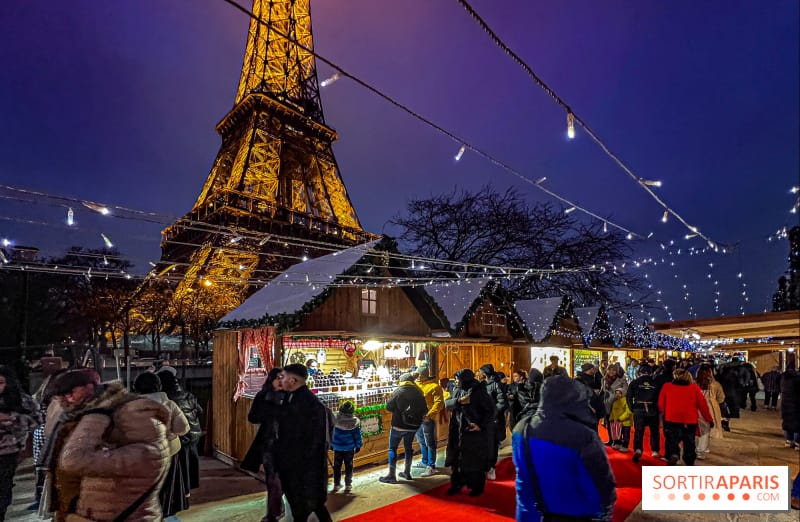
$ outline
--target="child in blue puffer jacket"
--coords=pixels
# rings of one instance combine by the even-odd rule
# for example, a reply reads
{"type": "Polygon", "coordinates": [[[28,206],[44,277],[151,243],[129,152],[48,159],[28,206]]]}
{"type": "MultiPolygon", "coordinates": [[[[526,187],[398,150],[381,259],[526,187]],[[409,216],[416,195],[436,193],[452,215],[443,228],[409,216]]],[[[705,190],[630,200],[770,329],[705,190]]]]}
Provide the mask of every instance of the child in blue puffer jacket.
{"type": "Polygon", "coordinates": [[[352,489],[353,463],[354,455],[359,452],[363,444],[363,440],[360,425],[360,420],[354,416],[354,407],[352,402],[348,401],[340,405],[334,424],[332,447],[334,451],[333,476],[334,482],[332,493],[338,492],[341,488],[341,469],[343,463],[345,468],[345,494],[351,493],[352,489]]]}

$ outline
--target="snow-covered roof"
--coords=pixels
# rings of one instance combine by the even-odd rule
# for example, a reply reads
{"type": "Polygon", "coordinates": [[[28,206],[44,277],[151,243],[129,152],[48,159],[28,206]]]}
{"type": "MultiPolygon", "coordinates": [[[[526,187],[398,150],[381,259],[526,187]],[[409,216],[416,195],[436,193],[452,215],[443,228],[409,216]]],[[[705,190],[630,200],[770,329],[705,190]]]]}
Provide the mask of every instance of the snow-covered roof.
{"type": "Polygon", "coordinates": [[[553,320],[561,305],[563,297],[554,297],[534,300],[522,300],[515,303],[516,310],[525,323],[532,338],[535,342],[539,342],[543,340],[548,336],[553,320]]]}
{"type": "Polygon", "coordinates": [[[463,321],[467,312],[478,297],[483,289],[492,280],[487,278],[476,278],[434,287],[426,287],[426,290],[445,314],[450,326],[451,330],[455,330],[456,324],[463,321]]]}
{"type": "Polygon", "coordinates": [[[591,332],[600,310],[599,306],[576,308],[574,311],[579,323],[579,325],[584,336],[589,335],[591,332]]]}
{"type": "Polygon", "coordinates": [[[237,308],[221,319],[222,322],[228,321],[260,319],[266,315],[291,314],[297,313],[304,305],[323,292],[328,285],[358,262],[379,240],[376,240],[295,264],[272,280],[264,287],[255,293],[237,308]]]}

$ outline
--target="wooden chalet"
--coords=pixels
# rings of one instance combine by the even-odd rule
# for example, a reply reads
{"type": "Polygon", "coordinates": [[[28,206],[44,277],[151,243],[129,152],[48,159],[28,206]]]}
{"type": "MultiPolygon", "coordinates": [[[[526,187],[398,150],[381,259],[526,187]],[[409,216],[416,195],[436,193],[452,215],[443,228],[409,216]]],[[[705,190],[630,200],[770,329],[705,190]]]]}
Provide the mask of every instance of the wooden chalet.
{"type": "Polygon", "coordinates": [[[627,359],[631,358],[639,360],[648,355],[648,350],[636,345],[635,340],[635,333],[633,329],[626,335],[625,330],[625,317],[617,314],[614,319],[618,318],[618,327],[614,328],[611,315],[604,306],[577,308],[575,312],[580,324],[583,334],[584,348],[575,350],[573,365],[575,371],[579,371],[581,365],[587,361],[597,365],[602,359],[610,363],[619,362],[623,368],[627,370],[627,359]]]}
{"type": "Polygon", "coordinates": [[[452,378],[455,372],[464,368],[475,370],[486,364],[492,364],[497,372],[503,372],[509,379],[515,368],[527,369],[528,360],[526,350],[528,341],[523,324],[511,301],[496,281],[489,278],[479,278],[427,289],[429,294],[448,321],[450,338],[439,343],[436,352],[439,378],[452,378]]]}
{"type": "Polygon", "coordinates": [[[256,427],[246,421],[252,398],[260,388],[270,367],[315,359],[321,371],[308,384],[324,404],[336,411],[342,401],[352,401],[361,420],[365,445],[356,458],[357,465],[386,459],[391,415],[385,411],[385,400],[394,388],[400,374],[416,366],[423,360],[435,363],[435,336],[448,335],[448,324],[423,289],[409,286],[389,287],[387,282],[407,275],[386,256],[387,241],[372,242],[293,265],[252,296],[221,321],[226,329],[215,331],[215,358],[213,382],[213,450],[217,458],[235,465],[243,458],[256,432],[256,427]]]}
{"type": "Polygon", "coordinates": [[[566,296],[531,300],[520,300],[515,303],[515,309],[522,319],[530,341],[528,346],[526,368],[532,367],[542,370],[550,363],[550,357],[554,355],[559,356],[559,365],[568,369],[570,376],[574,376],[572,361],[574,357],[573,349],[583,347],[581,331],[571,299],[566,296]]]}
{"type": "Polygon", "coordinates": [[[800,347],[800,312],[796,310],[791,311],[771,312],[733,316],[653,323],[653,328],[660,333],[704,343],[710,351],[730,355],[737,354],[756,364],[759,371],[763,372],[774,366],[784,368],[788,365],[797,365],[797,352],[800,347]]]}

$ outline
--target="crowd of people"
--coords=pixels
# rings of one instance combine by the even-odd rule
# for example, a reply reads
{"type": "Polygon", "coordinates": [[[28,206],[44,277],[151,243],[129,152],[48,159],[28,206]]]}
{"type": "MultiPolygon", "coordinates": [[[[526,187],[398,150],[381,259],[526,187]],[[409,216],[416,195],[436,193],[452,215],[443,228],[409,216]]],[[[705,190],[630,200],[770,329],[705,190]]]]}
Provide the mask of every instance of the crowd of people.
{"type": "MultiPolygon", "coordinates": [[[[764,390],[763,409],[780,409],[786,447],[800,452],[800,374],[792,367],[781,373],[776,366],[760,376],[753,365],[735,358],[722,366],[706,360],[627,361],[626,369],[617,364],[583,364],[573,380],[555,355],[546,369],[515,370],[509,379],[490,364],[458,370],[451,379],[439,379],[424,363],[399,377],[398,385],[385,401],[391,416],[388,450],[388,471],[378,481],[391,485],[437,474],[437,421],[447,423],[448,439],[443,465],[451,469],[448,495],[481,496],[487,481],[495,480],[498,450],[510,429],[517,476],[517,520],[609,519],[616,499],[616,488],[605,445],[624,454],[631,451],[634,463],[642,459],[646,431],[652,457],[691,466],[712,450],[713,440],[721,438],[746,408],[757,409],[754,391],[764,390]],[[414,466],[413,438],[419,442],[421,460],[414,466]],[[401,441],[404,452],[403,468],[397,470],[401,441]]],[[[139,374],[130,393],[119,383],[103,383],[92,369],[60,370],[47,379],[33,398],[24,393],[11,370],[0,366],[0,522],[11,502],[13,475],[31,432],[37,477],[36,500],[31,508],[58,521],[165,520],[188,508],[192,490],[199,485],[198,442],[202,435],[199,417],[203,410],[193,395],[182,389],[172,367],[139,374]]],[[[353,493],[353,459],[365,444],[353,401],[342,400],[335,416],[308,387],[309,365],[291,364],[270,370],[261,391],[254,398],[247,420],[260,426],[241,467],[255,473],[263,471],[267,494],[265,522],[278,521],[284,514],[284,496],[295,520],[332,521],[326,506],[329,462],[334,472],[331,493],[353,493]]]]}
{"type": "Polygon", "coordinates": [[[12,371],[0,366],[0,521],[4,519],[12,498],[13,476],[29,435],[33,434],[33,458],[37,477],[35,499],[29,509],[56,521],[167,520],[188,507],[191,489],[199,487],[199,471],[197,443],[203,433],[198,419],[202,411],[194,396],[178,385],[175,368],[163,367],[158,373],[146,372],[136,378],[133,392],[129,392],[119,383],[102,383],[99,375],[92,369],[60,370],[46,378],[33,398],[23,392],[12,371]]]}

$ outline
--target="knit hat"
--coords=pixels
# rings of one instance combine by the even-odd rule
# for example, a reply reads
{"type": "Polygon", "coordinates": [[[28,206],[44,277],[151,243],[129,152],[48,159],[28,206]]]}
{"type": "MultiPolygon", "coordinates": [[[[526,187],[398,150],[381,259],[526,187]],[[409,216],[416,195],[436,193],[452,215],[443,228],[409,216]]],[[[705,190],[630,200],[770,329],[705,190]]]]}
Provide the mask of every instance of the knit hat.
{"type": "Polygon", "coordinates": [[[581,366],[581,371],[584,372],[588,371],[595,368],[593,364],[586,362],[588,363],[583,363],[581,366]]]}
{"type": "Polygon", "coordinates": [[[420,365],[417,369],[418,374],[421,378],[426,379],[430,377],[430,373],[429,368],[427,365],[420,365]]]}
{"type": "Polygon", "coordinates": [[[652,373],[652,367],[648,364],[640,364],[638,368],[637,375],[651,375],[652,373]]]}
{"type": "Polygon", "coordinates": [[[345,402],[339,405],[339,410],[338,408],[339,413],[348,414],[353,414],[354,412],[354,407],[352,401],[345,401],[345,402]]]}
{"type": "Polygon", "coordinates": [[[495,373],[495,370],[492,364],[486,364],[480,367],[480,371],[482,372],[486,375],[491,375],[495,373]]]}
{"type": "Polygon", "coordinates": [[[302,378],[303,379],[308,379],[308,371],[305,365],[297,363],[291,364],[284,367],[284,372],[293,374],[302,378]]]}
{"type": "Polygon", "coordinates": [[[164,372],[170,373],[174,376],[177,376],[177,369],[171,366],[163,366],[155,373],[166,373],[164,372]]]}
{"type": "Polygon", "coordinates": [[[400,375],[399,380],[399,382],[413,382],[415,379],[414,374],[410,372],[408,372],[400,375]]]}

